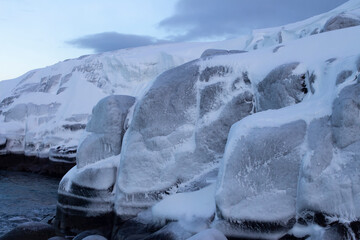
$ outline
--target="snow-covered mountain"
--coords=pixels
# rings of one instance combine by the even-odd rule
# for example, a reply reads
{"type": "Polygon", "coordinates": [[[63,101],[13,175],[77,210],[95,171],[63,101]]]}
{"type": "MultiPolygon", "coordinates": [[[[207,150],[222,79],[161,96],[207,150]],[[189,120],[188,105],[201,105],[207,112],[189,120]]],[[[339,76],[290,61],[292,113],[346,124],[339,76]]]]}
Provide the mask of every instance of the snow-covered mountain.
{"type": "Polygon", "coordinates": [[[164,71],[199,57],[204,50],[208,48],[226,46],[232,48],[239,48],[237,41],[228,41],[224,43],[182,43],[169,45],[153,46],[122,50],[95,55],[83,56],[77,59],[67,60],[45,68],[31,71],[16,79],[0,82],[0,139],[4,142],[6,138],[6,144],[1,144],[0,154],[14,153],[45,158],[49,157],[53,161],[74,161],[76,148],[81,138],[93,106],[101,99],[112,94],[121,94],[133,96],[138,96],[150,81],[164,71]]]}
{"type": "Polygon", "coordinates": [[[232,237],[259,239],[360,239],[360,164],[360,81],[360,1],[352,0],[334,10],[307,20],[277,28],[257,30],[250,36],[218,43],[184,43],[154,46],[101,54],[64,62],[21,78],[2,83],[13,89],[3,100],[1,129],[3,152],[11,151],[46,156],[50,148],[50,159],[54,160],[67,150],[76,155],[70,147],[77,148],[77,165],[66,174],[59,185],[59,196],[56,226],[61,233],[72,233],[91,228],[106,227],[111,230],[113,239],[203,239],[232,237]],[[92,108],[92,116],[87,123],[92,108]]]}
{"type": "Polygon", "coordinates": [[[77,59],[67,60],[45,68],[31,71],[18,78],[0,82],[0,144],[0,154],[14,153],[49,158],[53,161],[74,161],[75,152],[84,132],[84,129],[92,108],[101,98],[111,94],[120,94],[134,96],[139,96],[150,82],[158,75],[166,70],[197,58],[207,49],[252,50],[264,47],[274,46],[273,51],[277,51],[288,41],[308,36],[313,34],[356,25],[360,23],[360,13],[357,1],[351,1],[329,12],[298,23],[276,28],[256,30],[249,36],[243,36],[237,39],[211,43],[181,43],[152,46],[121,50],[94,55],[84,56],[77,59]]]}

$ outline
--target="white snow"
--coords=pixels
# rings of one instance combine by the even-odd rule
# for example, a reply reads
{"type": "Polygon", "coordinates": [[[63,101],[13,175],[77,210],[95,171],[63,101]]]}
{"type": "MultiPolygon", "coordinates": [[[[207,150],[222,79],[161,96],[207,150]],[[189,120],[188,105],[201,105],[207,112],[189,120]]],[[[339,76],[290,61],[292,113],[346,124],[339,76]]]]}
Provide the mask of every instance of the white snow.
{"type": "Polygon", "coordinates": [[[115,171],[115,173],[121,156],[117,155],[99,161],[95,163],[87,165],[81,168],[78,168],[75,166],[68,171],[63,177],[62,181],[68,183],[64,187],[64,191],[70,191],[71,183],[74,182],[82,186],[94,189],[107,189],[114,185],[116,178],[115,174],[111,174],[111,173],[115,171]]]}
{"type": "Polygon", "coordinates": [[[214,200],[215,183],[209,186],[195,192],[179,193],[166,197],[162,200],[152,207],[152,213],[155,219],[159,219],[180,220],[187,222],[191,222],[197,219],[209,219],[215,212],[215,198],[214,200]]]}

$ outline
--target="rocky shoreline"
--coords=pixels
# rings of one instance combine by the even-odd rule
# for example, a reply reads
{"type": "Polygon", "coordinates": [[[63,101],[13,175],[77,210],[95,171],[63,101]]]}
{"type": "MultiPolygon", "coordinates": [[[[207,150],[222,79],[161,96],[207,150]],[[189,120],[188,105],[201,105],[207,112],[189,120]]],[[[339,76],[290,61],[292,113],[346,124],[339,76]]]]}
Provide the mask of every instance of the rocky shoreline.
{"type": "Polygon", "coordinates": [[[15,171],[36,173],[49,176],[60,178],[64,176],[75,164],[74,162],[58,162],[52,161],[48,158],[41,158],[34,156],[28,156],[21,154],[7,153],[9,154],[0,155],[0,170],[4,170],[15,171]]]}

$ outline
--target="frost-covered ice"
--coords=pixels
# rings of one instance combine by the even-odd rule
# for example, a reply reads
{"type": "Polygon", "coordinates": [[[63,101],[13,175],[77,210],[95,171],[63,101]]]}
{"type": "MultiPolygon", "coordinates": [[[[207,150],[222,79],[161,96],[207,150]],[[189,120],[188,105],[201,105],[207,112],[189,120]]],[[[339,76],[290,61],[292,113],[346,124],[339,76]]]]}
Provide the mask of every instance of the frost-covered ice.
{"type": "Polygon", "coordinates": [[[93,109],[90,120],[87,124],[86,130],[88,134],[79,146],[76,157],[77,161],[77,167],[80,168],[103,159],[116,155],[120,155],[122,140],[126,130],[126,121],[130,109],[133,105],[135,101],[134,97],[122,95],[111,95],[99,101],[99,102],[93,109]]]}
{"type": "Polygon", "coordinates": [[[214,197],[215,189],[215,185],[213,184],[209,186],[197,191],[193,192],[183,193],[179,193],[166,197],[161,201],[152,207],[152,214],[155,219],[182,220],[183,221],[190,222],[195,221],[199,219],[207,220],[211,218],[215,213],[215,201],[214,197]]]}
{"type": "MultiPolygon", "coordinates": [[[[7,151],[46,156],[51,147],[50,155],[55,157],[72,152],[82,139],[77,156],[78,165],[66,174],[59,187],[59,208],[65,216],[82,212],[82,217],[91,216],[96,217],[116,213],[121,220],[140,215],[151,215],[148,220],[163,223],[168,220],[175,221],[162,227],[156,234],[173,234],[181,240],[212,226],[229,236],[277,239],[288,233],[303,238],[307,233],[316,239],[341,230],[345,226],[360,219],[359,156],[360,142],[359,101],[360,41],[360,2],[353,0],[329,12],[300,22],[276,28],[256,30],[249,36],[217,43],[184,43],[153,46],[94,55],[68,61],[40,70],[35,70],[20,78],[2,83],[14,89],[9,94],[0,90],[0,144],[2,154],[7,151]],[[98,100],[108,95],[113,95],[97,105],[89,122],[90,111],[98,100]],[[126,99],[119,100],[115,95],[127,95],[126,99]],[[305,223],[310,224],[306,229],[300,225],[305,223]]],[[[211,229],[195,235],[194,239],[207,237],[224,238],[211,229]]],[[[73,226],[65,221],[62,226],[73,226]]]]}
{"type": "MultiPolygon", "coordinates": [[[[43,157],[49,157],[49,149],[55,149],[59,147],[64,150],[75,147],[82,138],[85,124],[93,106],[102,98],[111,94],[129,95],[135,97],[140,96],[147,90],[147,84],[163,72],[186,62],[199,58],[206,49],[213,49],[204,53],[205,59],[218,54],[233,54],[242,50],[250,51],[257,49],[269,47],[276,52],[282,52],[287,44],[294,40],[307,37],[313,34],[357,25],[359,20],[359,1],[352,0],[331,11],[297,23],[275,28],[255,30],[248,36],[242,36],[236,39],[209,43],[181,43],[160,45],[121,50],[94,55],[83,56],[76,59],[67,60],[45,68],[33,70],[15,79],[0,82],[0,133],[11,140],[2,153],[14,152],[43,157]],[[6,122],[4,116],[8,113],[19,110],[20,106],[28,108],[23,114],[6,122]],[[41,111],[31,111],[34,109],[53,106],[57,106],[52,114],[45,114],[41,111]],[[337,16],[337,20],[333,20],[337,16]]],[[[57,159],[64,157],[60,154],[57,159]]],[[[68,159],[74,159],[71,155],[68,159]]],[[[316,48],[317,44],[312,45],[316,48]]]]}

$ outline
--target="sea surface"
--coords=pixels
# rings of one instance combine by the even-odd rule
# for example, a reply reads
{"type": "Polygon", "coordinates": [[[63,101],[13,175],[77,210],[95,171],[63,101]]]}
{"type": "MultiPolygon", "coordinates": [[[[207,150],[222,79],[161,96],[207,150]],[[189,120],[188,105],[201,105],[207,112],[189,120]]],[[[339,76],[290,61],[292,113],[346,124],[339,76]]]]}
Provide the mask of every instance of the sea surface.
{"type": "Polygon", "coordinates": [[[19,224],[31,221],[42,221],[46,222],[55,215],[57,198],[57,190],[60,179],[52,178],[36,174],[28,173],[5,171],[0,171],[0,236],[14,228],[19,224]]]}

